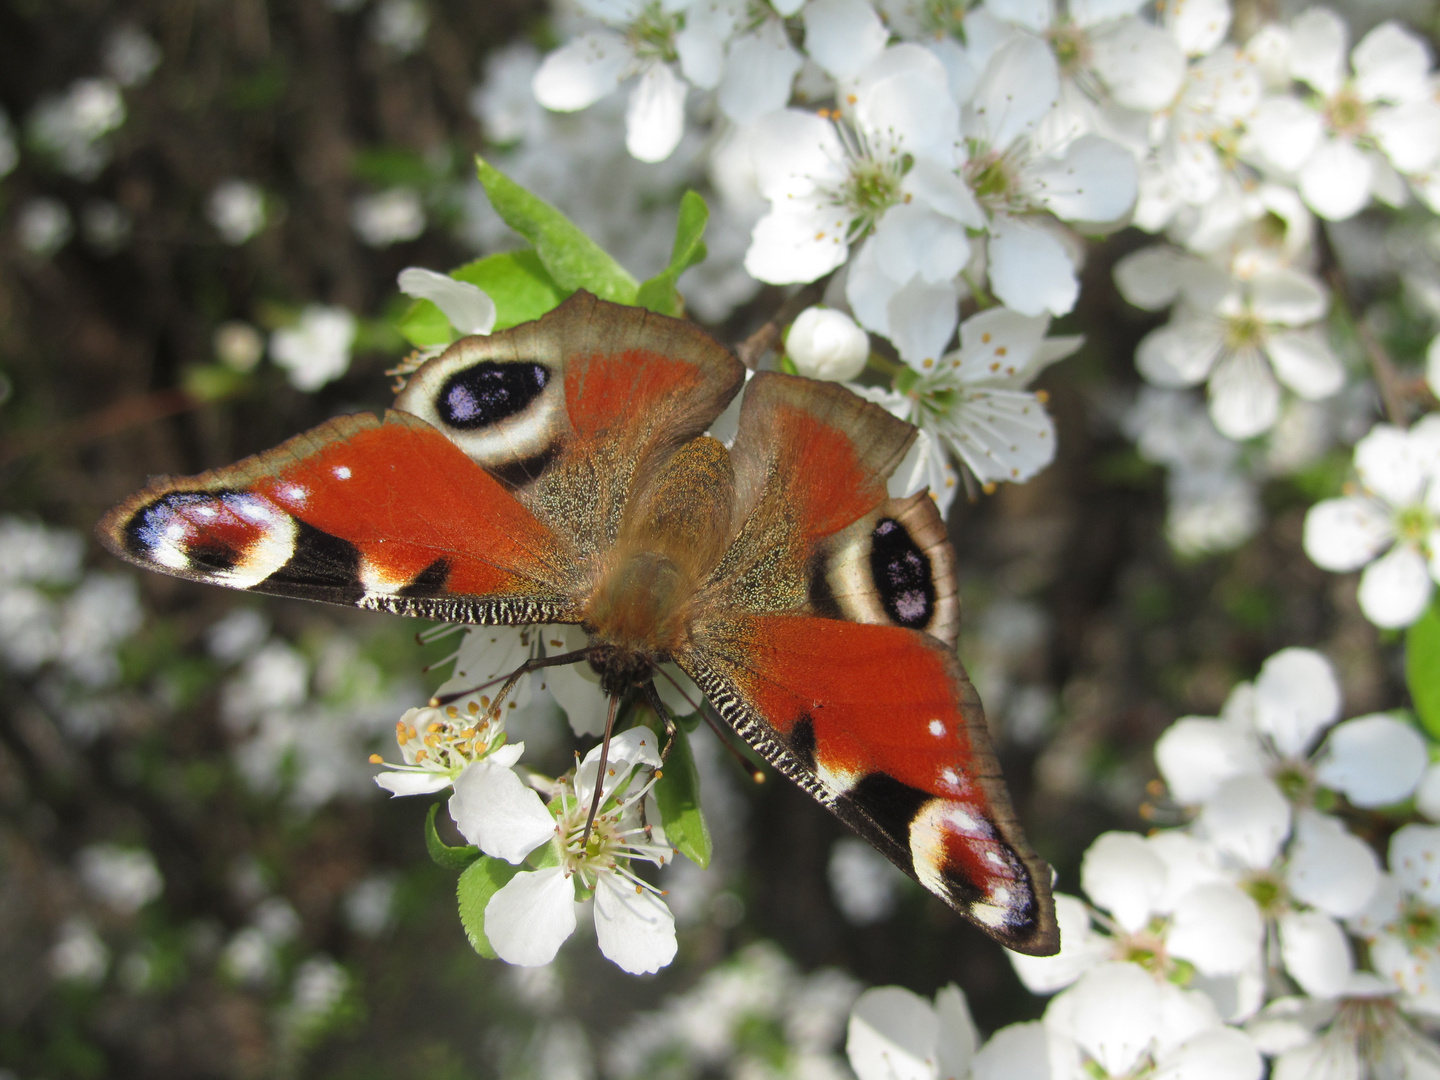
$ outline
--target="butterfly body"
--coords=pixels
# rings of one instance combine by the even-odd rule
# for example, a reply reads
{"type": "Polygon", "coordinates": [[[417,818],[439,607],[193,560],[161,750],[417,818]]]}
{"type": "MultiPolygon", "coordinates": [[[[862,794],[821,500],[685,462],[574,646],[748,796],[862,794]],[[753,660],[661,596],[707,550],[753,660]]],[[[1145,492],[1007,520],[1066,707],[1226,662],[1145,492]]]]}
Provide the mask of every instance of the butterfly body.
{"type": "Polygon", "coordinates": [[[695,681],[721,716],[763,756],[953,907],[1011,948],[1044,955],[1058,946],[1047,868],[1024,844],[998,775],[978,698],[953,652],[959,620],[953,554],[935,504],[926,496],[890,499],[885,482],[915,437],[914,429],[839,386],[765,372],[746,384],[735,438],[729,448],[704,433],[742,386],[745,371],[730,353],[690,324],[602,302],[581,292],[541,320],[486,338],[465,338],[415,372],[387,417],[341,417],[256,458],[199,477],[161,480],[110,512],[98,532],[114,552],[153,569],[202,581],[456,622],[579,624],[589,636],[588,657],[608,692],[620,696],[646,684],[662,662],[674,661],[695,681]]]}

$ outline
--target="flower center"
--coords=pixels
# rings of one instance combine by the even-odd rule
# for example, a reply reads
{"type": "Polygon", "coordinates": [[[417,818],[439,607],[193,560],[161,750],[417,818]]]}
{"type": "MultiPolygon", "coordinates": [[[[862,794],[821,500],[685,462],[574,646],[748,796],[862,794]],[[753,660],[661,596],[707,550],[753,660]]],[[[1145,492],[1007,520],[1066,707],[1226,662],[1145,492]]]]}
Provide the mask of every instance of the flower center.
{"type": "Polygon", "coordinates": [[[1247,308],[1227,320],[1225,328],[1225,344],[1228,350],[1235,351],[1259,347],[1263,342],[1265,335],[1265,323],[1251,310],[1247,308]]]}
{"type": "Polygon", "coordinates": [[[916,13],[919,23],[937,39],[951,37],[964,41],[964,20],[970,4],[970,0],[922,0],[916,13]]]}
{"type": "Polygon", "coordinates": [[[671,62],[677,59],[674,40],[680,24],[677,15],[665,11],[657,0],[645,6],[630,25],[627,35],[632,48],[639,59],[671,62]]]}
{"type": "Polygon", "coordinates": [[[1284,881],[1279,876],[1268,870],[1261,870],[1240,881],[1240,886],[1256,903],[1262,914],[1269,918],[1277,917],[1286,909],[1288,896],[1284,881]]]}
{"type": "Polygon", "coordinates": [[[978,200],[989,210],[1002,209],[1018,204],[1018,170],[1013,156],[973,145],[971,158],[964,168],[965,179],[978,200]]]}
{"type": "Polygon", "coordinates": [[[899,202],[901,181],[909,163],[893,146],[888,153],[877,153],[862,133],[837,118],[835,125],[849,160],[846,177],[831,195],[833,202],[846,210],[851,219],[847,240],[853,242],[871,231],[887,209],[899,202]]]}
{"type": "Polygon", "coordinates": [[[1066,21],[1052,28],[1048,35],[1050,44],[1062,73],[1072,77],[1089,66],[1091,57],[1091,50],[1088,38],[1082,28],[1070,22],[1066,21]]]}
{"type": "Polygon", "coordinates": [[[1407,942],[1411,949],[1430,949],[1440,943],[1440,912],[1411,898],[1407,901],[1395,926],[1395,932],[1407,942]]]}
{"type": "Polygon", "coordinates": [[[1323,111],[1324,119],[1331,130],[1338,134],[1357,136],[1365,134],[1368,127],[1369,109],[1365,102],[1360,99],[1352,86],[1345,86],[1325,102],[1323,111]]]}
{"type": "Polygon", "coordinates": [[[1300,762],[1285,762],[1272,773],[1272,778],[1282,793],[1292,805],[1308,805],[1313,803],[1315,783],[1312,771],[1300,762]]]}
{"type": "Polygon", "coordinates": [[[1394,525],[1399,541],[1413,544],[1425,547],[1429,535],[1435,528],[1437,524],[1434,517],[1426,506],[1417,503],[1400,509],[1395,515],[1394,525]]]}

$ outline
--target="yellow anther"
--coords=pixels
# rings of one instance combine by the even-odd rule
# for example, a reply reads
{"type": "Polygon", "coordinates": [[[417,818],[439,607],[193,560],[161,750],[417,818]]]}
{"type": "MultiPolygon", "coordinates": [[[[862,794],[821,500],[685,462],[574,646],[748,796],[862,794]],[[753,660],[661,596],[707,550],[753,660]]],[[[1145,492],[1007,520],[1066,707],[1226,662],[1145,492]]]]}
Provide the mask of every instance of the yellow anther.
{"type": "Polygon", "coordinates": [[[371,754],[368,761],[372,764],[383,764],[384,762],[383,758],[378,754],[371,754]]]}

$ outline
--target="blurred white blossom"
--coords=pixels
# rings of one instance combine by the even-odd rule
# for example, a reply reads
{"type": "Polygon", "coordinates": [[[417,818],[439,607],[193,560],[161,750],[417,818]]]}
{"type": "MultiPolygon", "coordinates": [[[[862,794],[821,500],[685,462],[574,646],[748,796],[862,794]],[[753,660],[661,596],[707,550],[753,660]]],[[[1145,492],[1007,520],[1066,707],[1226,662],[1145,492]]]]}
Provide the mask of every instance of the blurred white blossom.
{"type": "Polygon", "coordinates": [[[206,204],[207,218],[226,243],[234,245],[242,244],[258,233],[266,223],[264,196],[259,187],[248,181],[232,178],[219,183],[212,192],[206,204]]]}
{"type": "Polygon", "coordinates": [[[425,231],[427,217],[418,191],[408,187],[395,187],[382,192],[358,196],[352,204],[351,222],[362,242],[372,247],[383,247],[414,239],[425,231]]]}
{"type": "Polygon", "coordinates": [[[356,332],[356,320],[348,310],[338,307],[311,304],[303,310],[296,325],[274,331],[270,337],[269,350],[272,360],[286,371],[292,385],[303,391],[313,391],[344,374],[350,364],[350,351],[356,332]]]}

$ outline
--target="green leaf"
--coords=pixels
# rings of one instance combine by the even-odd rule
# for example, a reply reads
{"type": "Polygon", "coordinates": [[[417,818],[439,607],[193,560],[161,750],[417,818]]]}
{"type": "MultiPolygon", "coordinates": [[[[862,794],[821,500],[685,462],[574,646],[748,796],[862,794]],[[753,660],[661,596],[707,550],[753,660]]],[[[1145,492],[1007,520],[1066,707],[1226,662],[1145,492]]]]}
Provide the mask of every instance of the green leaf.
{"type": "Polygon", "coordinates": [[[427,850],[433,862],[444,868],[454,870],[463,870],[470,866],[481,854],[478,848],[472,845],[454,846],[448,845],[439,837],[435,824],[437,812],[441,804],[437,802],[432,804],[427,814],[425,825],[425,839],[427,850]]]}
{"type": "Polygon", "coordinates": [[[489,959],[498,958],[484,932],[484,912],[491,898],[519,872],[520,868],[504,861],[486,856],[481,857],[469,865],[459,877],[457,888],[459,915],[468,940],[477,953],[489,959]]]}
{"type": "Polygon", "coordinates": [[[636,298],[639,305],[661,314],[677,317],[683,314],[683,304],[676,288],[678,279],[685,270],[702,261],[708,253],[703,238],[708,219],[708,208],[702,197],[693,191],[686,191],[680,203],[675,240],[669,264],[664,271],[640,285],[636,298]]]}
{"type": "Polygon", "coordinates": [[[560,212],[510,179],[477,155],[477,173],[494,208],[508,225],[531,242],[550,277],[567,292],[583,288],[603,299],[625,304],[635,303],[637,285],[633,277],[597,244],[560,212]]]}
{"type": "Polygon", "coordinates": [[[1409,628],[1406,637],[1406,676],[1412,702],[1424,728],[1432,740],[1440,741],[1440,599],[1432,604],[1421,618],[1409,628]]]}
{"type": "Polygon", "coordinates": [[[448,345],[455,336],[449,320],[431,301],[420,299],[413,302],[396,326],[399,331],[412,346],[422,349],[438,345],[448,345]]]}
{"type": "Polygon", "coordinates": [[[667,839],[684,855],[702,868],[708,866],[712,851],[711,837],[700,807],[698,771],[685,732],[677,727],[674,740],[654,791],[667,839]]]}
{"type": "Polygon", "coordinates": [[[497,308],[496,330],[501,330],[536,319],[553,309],[566,297],[567,293],[547,271],[536,251],[528,248],[482,258],[452,271],[451,277],[477,285],[490,296],[497,308]]]}

